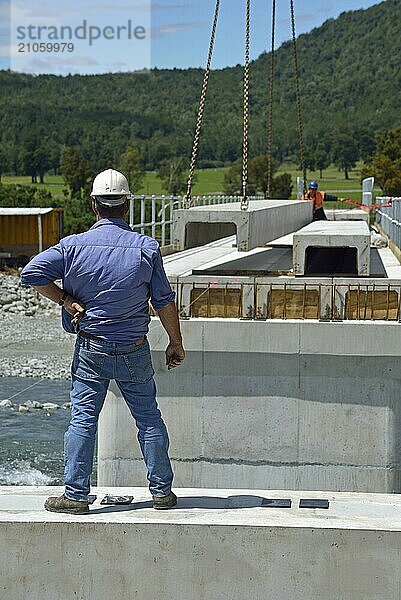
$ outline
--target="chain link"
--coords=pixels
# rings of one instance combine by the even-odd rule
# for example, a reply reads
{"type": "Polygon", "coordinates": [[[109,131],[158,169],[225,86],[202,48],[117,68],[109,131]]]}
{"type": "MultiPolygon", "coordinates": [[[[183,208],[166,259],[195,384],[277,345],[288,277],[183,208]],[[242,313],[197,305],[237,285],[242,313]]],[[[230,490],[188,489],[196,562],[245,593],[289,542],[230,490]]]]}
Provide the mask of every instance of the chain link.
{"type": "Polygon", "coordinates": [[[291,21],[293,50],[294,70],[296,93],[297,116],[298,122],[298,128],[300,152],[300,159],[303,179],[304,193],[307,189],[307,177],[305,157],[304,135],[301,100],[299,76],[297,47],[295,25],[294,0],[290,0],[291,21]]]}
{"type": "Polygon", "coordinates": [[[207,90],[213,53],[215,37],[218,18],[220,5],[220,0],[216,0],[214,16],[208,53],[207,63],[204,74],[199,105],[197,120],[192,151],[188,178],[187,187],[187,191],[184,200],[184,207],[188,209],[191,205],[191,200],[193,180],[194,174],[198,153],[200,136],[205,108],[207,90]]]}
{"type": "Polygon", "coordinates": [[[273,0],[272,7],[272,28],[271,51],[270,71],[269,94],[268,134],[267,137],[267,198],[272,198],[273,159],[273,112],[274,90],[275,51],[275,37],[276,15],[276,0],[273,0]]]}
{"type": "Polygon", "coordinates": [[[249,70],[250,48],[250,0],[246,0],[246,24],[245,47],[244,81],[244,99],[243,134],[243,157],[242,180],[242,195],[241,210],[248,211],[249,204],[249,200],[247,192],[248,184],[248,166],[249,144],[249,70]]]}

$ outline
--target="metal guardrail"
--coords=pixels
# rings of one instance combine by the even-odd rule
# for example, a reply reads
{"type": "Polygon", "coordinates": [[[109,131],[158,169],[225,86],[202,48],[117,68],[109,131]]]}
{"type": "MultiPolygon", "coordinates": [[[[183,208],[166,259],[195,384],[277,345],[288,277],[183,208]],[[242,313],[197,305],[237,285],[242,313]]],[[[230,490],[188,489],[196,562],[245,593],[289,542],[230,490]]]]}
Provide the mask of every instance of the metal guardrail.
{"type": "MultiPolygon", "coordinates": [[[[130,201],[129,224],[132,229],[151,236],[158,240],[161,246],[165,246],[172,243],[171,234],[171,226],[173,222],[173,211],[177,209],[184,208],[184,196],[154,195],[137,195],[132,197],[130,201]]],[[[193,206],[202,206],[240,202],[242,197],[233,195],[229,196],[225,195],[199,195],[192,198],[193,206]]],[[[262,200],[262,197],[251,196],[249,200],[262,200]]]]}
{"type": "Polygon", "coordinates": [[[376,222],[392,242],[401,250],[401,198],[377,197],[376,200],[376,205],[380,207],[376,211],[376,222]],[[391,206],[387,205],[391,202],[391,206]]]}

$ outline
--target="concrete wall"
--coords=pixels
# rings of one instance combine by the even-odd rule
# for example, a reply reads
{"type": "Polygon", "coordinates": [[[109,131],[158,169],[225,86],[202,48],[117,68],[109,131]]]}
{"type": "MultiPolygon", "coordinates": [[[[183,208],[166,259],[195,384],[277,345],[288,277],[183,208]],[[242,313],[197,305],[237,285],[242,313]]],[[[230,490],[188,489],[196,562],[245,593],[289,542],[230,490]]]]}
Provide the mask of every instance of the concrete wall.
{"type": "MultiPolygon", "coordinates": [[[[171,441],[170,451],[175,472],[175,484],[179,486],[377,491],[401,491],[400,475],[401,413],[400,388],[401,379],[400,342],[400,327],[398,323],[370,322],[335,323],[220,320],[193,319],[182,322],[187,358],[182,368],[168,373],[164,364],[165,334],[158,320],[153,320],[150,336],[159,394],[159,402],[169,430],[171,441]]],[[[99,425],[98,477],[100,485],[144,485],[145,471],[136,440],[136,431],[123,401],[114,386],[106,402],[99,425]]]]}
{"type": "MultiPolygon", "coordinates": [[[[161,514],[151,509],[144,490],[133,489],[135,504],[128,507],[101,507],[97,502],[86,517],[47,513],[34,505],[50,493],[57,494],[60,490],[46,488],[17,490],[6,488],[9,498],[8,508],[0,509],[0,599],[5,600],[134,600],[143,600],[156,597],[191,600],[399,600],[401,587],[400,563],[401,559],[400,503],[380,495],[376,498],[336,494],[332,499],[330,510],[299,510],[294,497],[292,509],[260,508],[260,500],[270,492],[241,490],[241,496],[234,496],[232,490],[179,490],[179,508],[161,514]],[[24,508],[21,496],[15,497],[16,493],[26,495],[24,508]]],[[[106,490],[94,490],[101,498],[106,490]]],[[[125,490],[107,490],[119,494],[125,490]]],[[[280,497],[279,491],[268,497],[280,497]]]]}

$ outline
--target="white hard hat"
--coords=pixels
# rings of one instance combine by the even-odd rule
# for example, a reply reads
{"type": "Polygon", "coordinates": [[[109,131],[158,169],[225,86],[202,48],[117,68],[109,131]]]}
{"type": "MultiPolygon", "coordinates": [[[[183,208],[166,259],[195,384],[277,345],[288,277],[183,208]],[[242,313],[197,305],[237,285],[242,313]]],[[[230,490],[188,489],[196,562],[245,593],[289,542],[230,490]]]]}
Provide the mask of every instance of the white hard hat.
{"type": "Polygon", "coordinates": [[[107,169],[96,176],[93,182],[91,197],[101,197],[100,199],[101,203],[110,206],[117,206],[123,204],[131,195],[126,177],[121,173],[113,169],[107,169]]]}

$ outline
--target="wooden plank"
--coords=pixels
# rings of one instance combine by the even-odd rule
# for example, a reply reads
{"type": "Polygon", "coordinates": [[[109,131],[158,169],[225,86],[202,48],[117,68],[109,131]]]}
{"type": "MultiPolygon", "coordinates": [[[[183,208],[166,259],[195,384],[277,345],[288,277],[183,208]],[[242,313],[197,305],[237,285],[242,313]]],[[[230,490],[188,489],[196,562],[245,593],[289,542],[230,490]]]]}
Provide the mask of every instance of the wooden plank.
{"type": "Polygon", "coordinates": [[[269,292],[268,307],[268,318],[273,319],[283,319],[284,314],[286,319],[320,319],[320,305],[319,290],[309,290],[305,289],[295,290],[287,289],[273,289],[269,292]]]}
{"type": "Polygon", "coordinates": [[[191,292],[191,302],[190,313],[191,317],[205,317],[240,318],[241,294],[241,289],[217,288],[194,288],[191,292]]]}
{"type": "Polygon", "coordinates": [[[398,318],[398,309],[399,297],[397,291],[393,290],[362,290],[352,290],[346,293],[345,302],[345,319],[350,320],[383,320],[396,321],[398,318]]]}

